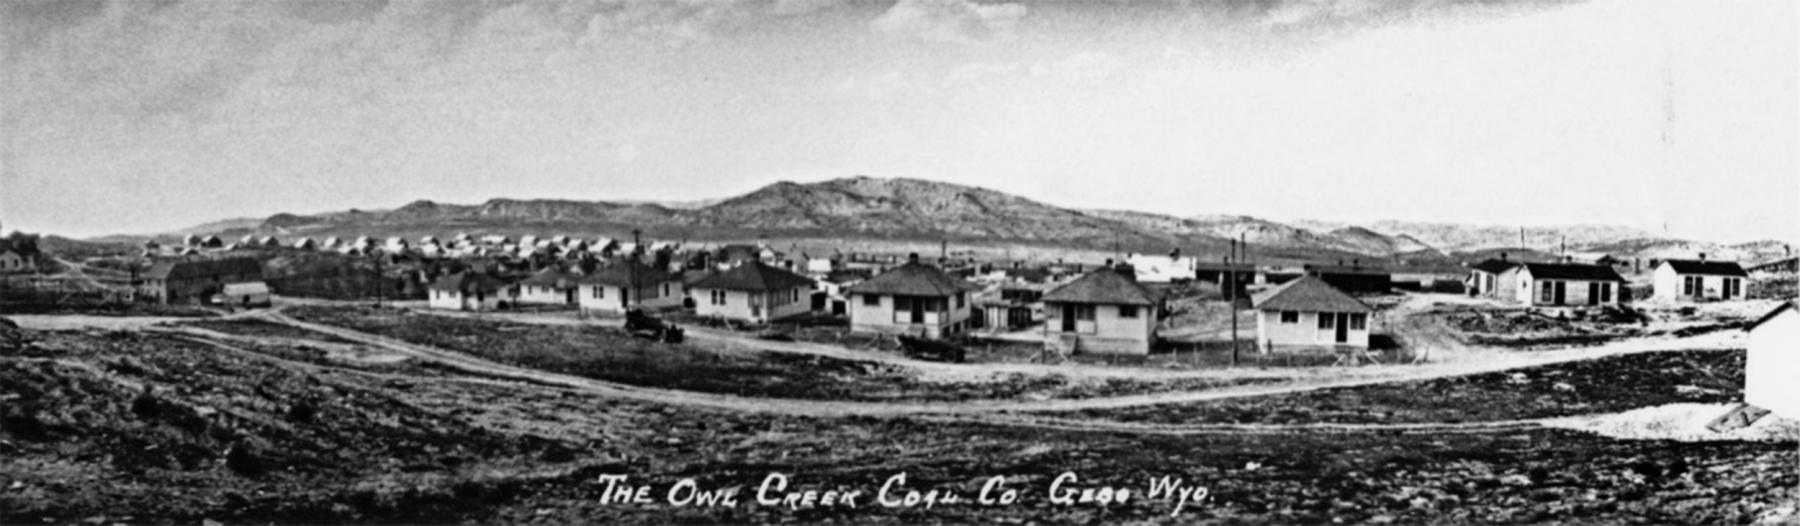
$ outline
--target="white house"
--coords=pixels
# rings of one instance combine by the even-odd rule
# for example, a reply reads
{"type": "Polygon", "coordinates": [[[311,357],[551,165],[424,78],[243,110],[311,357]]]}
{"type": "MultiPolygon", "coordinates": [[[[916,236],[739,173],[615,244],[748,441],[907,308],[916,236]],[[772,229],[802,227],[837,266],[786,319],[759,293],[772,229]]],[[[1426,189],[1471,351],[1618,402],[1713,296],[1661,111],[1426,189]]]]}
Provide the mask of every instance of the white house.
{"type": "Polygon", "coordinates": [[[1138,282],[1155,283],[1167,283],[1179,281],[1190,281],[1196,279],[1197,258],[1174,255],[1149,255],[1133,254],[1127,256],[1126,261],[1132,269],[1138,282]]]}
{"type": "Polygon", "coordinates": [[[724,271],[711,273],[689,284],[689,295],[694,299],[696,315],[718,317],[754,323],[760,323],[806,313],[811,310],[811,294],[814,287],[814,280],[756,261],[750,261],[724,271]]]}
{"type": "Polygon", "coordinates": [[[507,285],[501,279],[482,273],[466,271],[443,276],[428,286],[428,306],[432,308],[451,310],[495,310],[511,300],[508,294],[507,285]]]}
{"type": "Polygon", "coordinates": [[[0,273],[9,273],[30,272],[34,267],[32,258],[25,256],[14,250],[9,249],[4,251],[0,251],[0,273]]]}
{"type": "Polygon", "coordinates": [[[1371,307],[1352,296],[1331,286],[1317,276],[1303,276],[1255,295],[1252,300],[1257,313],[1257,339],[1260,350],[1265,353],[1280,349],[1315,349],[1345,347],[1366,349],[1369,343],[1371,307]]]}
{"type": "Polygon", "coordinates": [[[577,277],[564,273],[552,265],[518,283],[518,302],[522,304],[535,305],[560,305],[573,306],[577,305],[577,277]]]}
{"type": "Polygon", "coordinates": [[[1626,282],[1611,266],[1569,263],[1522,263],[1517,270],[1513,298],[1519,302],[1535,306],[1587,306],[1618,305],[1621,299],[1619,293],[1626,282]]]}
{"type": "Polygon", "coordinates": [[[1722,261],[1709,261],[1703,257],[1697,260],[1665,260],[1658,264],[1653,273],[1653,297],[1660,301],[1670,301],[1741,300],[1746,298],[1744,287],[1748,272],[1736,262],[1722,261]]]}
{"type": "Polygon", "coordinates": [[[1061,352],[1148,355],[1154,340],[1162,304],[1160,296],[1142,285],[1132,276],[1114,268],[1103,267],[1045,293],[1042,298],[1048,319],[1044,326],[1046,346],[1061,352]]]}
{"type": "Polygon", "coordinates": [[[653,310],[680,306],[683,295],[682,284],[680,278],[634,259],[626,259],[601,269],[578,281],[578,303],[582,311],[610,315],[621,315],[631,308],[640,308],[653,310]]]}
{"type": "Polygon", "coordinates": [[[1516,297],[1516,282],[1520,263],[1506,260],[1506,255],[1502,254],[1500,259],[1488,259],[1471,267],[1469,277],[1466,283],[1469,295],[1508,299],[1516,297]]]}
{"type": "Polygon", "coordinates": [[[934,339],[962,333],[966,329],[971,310],[969,292],[979,287],[952,276],[933,266],[919,262],[915,253],[909,262],[879,274],[848,288],[851,331],[865,333],[902,334],[934,339]]]}
{"type": "Polygon", "coordinates": [[[239,283],[229,283],[222,286],[220,293],[214,296],[214,300],[221,305],[237,307],[250,307],[267,306],[271,304],[271,293],[266,283],[262,281],[254,281],[239,283]]]}
{"type": "Polygon", "coordinates": [[[1800,419],[1800,364],[1800,307],[1793,302],[1784,302],[1746,329],[1749,333],[1745,360],[1745,403],[1766,409],[1787,418],[1800,419]]]}

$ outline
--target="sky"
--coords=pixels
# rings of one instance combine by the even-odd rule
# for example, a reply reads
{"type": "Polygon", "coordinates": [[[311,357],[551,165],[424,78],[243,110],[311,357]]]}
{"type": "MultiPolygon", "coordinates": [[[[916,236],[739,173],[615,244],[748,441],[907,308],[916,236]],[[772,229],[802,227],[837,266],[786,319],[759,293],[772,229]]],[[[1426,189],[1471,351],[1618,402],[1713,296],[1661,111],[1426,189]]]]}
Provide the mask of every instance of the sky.
{"type": "Polygon", "coordinates": [[[167,231],[217,219],[398,206],[417,199],[474,204],[495,197],[688,201],[737,195],[780,180],[807,182],[856,175],[920,178],[983,186],[1062,206],[1357,222],[1391,219],[1517,225],[1604,223],[1717,242],[1800,239],[1800,17],[1792,0],[1730,1],[1262,0],[1164,1],[478,0],[10,0],[0,4],[5,49],[0,141],[0,227],[78,236],[167,231]]]}

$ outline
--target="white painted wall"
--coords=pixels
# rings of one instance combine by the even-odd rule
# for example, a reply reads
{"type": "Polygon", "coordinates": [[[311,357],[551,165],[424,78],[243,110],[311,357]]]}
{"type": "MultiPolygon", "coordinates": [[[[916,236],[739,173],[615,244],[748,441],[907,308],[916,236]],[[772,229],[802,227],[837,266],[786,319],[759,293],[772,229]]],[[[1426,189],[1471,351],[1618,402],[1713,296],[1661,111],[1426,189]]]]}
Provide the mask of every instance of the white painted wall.
{"type": "MultiPolygon", "coordinates": [[[[1347,331],[1347,341],[1343,343],[1336,342],[1336,319],[1333,320],[1334,328],[1324,329],[1318,327],[1320,313],[1312,312],[1298,312],[1298,321],[1294,323],[1284,323],[1280,321],[1280,311],[1257,311],[1257,345],[1264,353],[1284,347],[1319,347],[1342,346],[1367,348],[1369,344],[1369,335],[1374,323],[1373,315],[1367,315],[1362,329],[1351,329],[1347,331]]],[[[1338,313],[1323,313],[1334,316],[1338,313]]]]}
{"type": "Polygon", "coordinates": [[[519,291],[518,302],[523,304],[544,305],[566,305],[568,297],[564,290],[549,286],[518,284],[519,291]]]}
{"type": "Polygon", "coordinates": [[[953,328],[960,326],[966,331],[973,303],[966,297],[961,309],[957,307],[954,298],[946,297],[948,313],[927,313],[927,323],[919,324],[906,323],[904,319],[896,323],[894,310],[895,304],[893,295],[877,295],[880,304],[871,306],[864,305],[865,294],[851,294],[848,308],[852,332],[919,335],[923,331],[926,338],[940,338],[958,331],[953,328]],[[936,316],[936,324],[929,319],[936,316]]]}
{"type": "Polygon", "coordinates": [[[700,288],[693,289],[691,296],[695,302],[696,315],[713,316],[749,322],[761,323],[810,312],[811,292],[810,288],[801,287],[784,291],[770,293],[700,288]],[[714,305],[712,299],[715,290],[723,292],[724,305],[714,305]],[[776,296],[786,298],[778,301],[776,296]],[[783,301],[787,303],[778,305],[783,301]]]}
{"type": "Polygon", "coordinates": [[[1722,300],[1743,300],[1747,291],[1747,282],[1744,278],[1706,275],[1686,275],[1700,278],[1698,298],[1690,294],[1685,294],[1684,275],[1677,273],[1670,264],[1662,263],[1653,273],[1653,299],[1670,302],[1693,301],[1697,299],[1722,300]],[[1730,297],[1725,296],[1725,284],[1728,279],[1738,280],[1738,291],[1730,297]]]}
{"type": "Polygon", "coordinates": [[[1790,307],[1749,332],[1745,370],[1745,402],[1774,412],[1788,418],[1800,418],[1800,313],[1790,307]]]}
{"type": "Polygon", "coordinates": [[[1078,321],[1073,332],[1062,332],[1063,303],[1049,303],[1044,307],[1048,318],[1044,327],[1046,342],[1051,345],[1058,345],[1070,336],[1074,336],[1077,351],[1123,354],[1148,354],[1154,337],[1157,313],[1154,307],[1141,306],[1136,309],[1136,318],[1125,318],[1120,316],[1120,305],[1094,304],[1094,319],[1090,321],[1078,321]]]}
{"type": "Polygon", "coordinates": [[[1610,293],[1602,296],[1608,299],[1598,305],[1617,305],[1619,301],[1619,294],[1622,284],[1614,282],[1598,282],[1567,280],[1543,280],[1535,279],[1526,272],[1519,272],[1514,297],[1516,301],[1530,305],[1553,306],[1557,305],[1572,306],[1588,306],[1589,283],[1598,283],[1602,286],[1610,288],[1610,293]],[[1560,304],[1555,303],[1554,295],[1550,301],[1543,301],[1541,287],[1546,283],[1553,284],[1560,281],[1565,283],[1566,291],[1564,301],[1560,304]]]}
{"type": "MultiPolygon", "coordinates": [[[[581,310],[599,314],[623,315],[627,308],[623,303],[626,287],[587,283],[578,285],[577,301],[581,310]]],[[[654,310],[680,306],[683,295],[682,285],[678,280],[660,283],[643,285],[641,297],[631,299],[631,306],[654,310]]]]}

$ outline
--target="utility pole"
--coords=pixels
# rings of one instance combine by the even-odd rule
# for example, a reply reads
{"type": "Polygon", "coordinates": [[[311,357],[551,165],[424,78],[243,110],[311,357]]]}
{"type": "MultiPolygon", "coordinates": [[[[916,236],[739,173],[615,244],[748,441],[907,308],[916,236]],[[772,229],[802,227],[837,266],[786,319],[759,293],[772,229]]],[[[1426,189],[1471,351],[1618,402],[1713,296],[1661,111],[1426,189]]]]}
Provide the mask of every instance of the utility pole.
{"type": "Polygon", "coordinates": [[[1231,319],[1232,341],[1231,351],[1232,367],[1238,366],[1239,362],[1238,335],[1238,325],[1236,303],[1237,282],[1236,277],[1237,272],[1235,266],[1237,261],[1236,256],[1241,241],[1234,240],[1231,249],[1232,256],[1228,257],[1226,267],[1228,287],[1228,315],[1231,319]]]}
{"type": "Polygon", "coordinates": [[[643,249],[641,241],[641,231],[634,228],[632,232],[634,244],[633,254],[628,254],[625,264],[628,275],[628,281],[632,290],[626,299],[624,307],[629,309],[632,303],[642,304],[642,292],[636,265],[638,258],[637,252],[643,249]]]}
{"type": "Polygon", "coordinates": [[[376,301],[376,305],[378,309],[383,306],[382,302],[384,294],[382,281],[381,260],[382,259],[379,253],[374,253],[374,282],[376,301]]]}

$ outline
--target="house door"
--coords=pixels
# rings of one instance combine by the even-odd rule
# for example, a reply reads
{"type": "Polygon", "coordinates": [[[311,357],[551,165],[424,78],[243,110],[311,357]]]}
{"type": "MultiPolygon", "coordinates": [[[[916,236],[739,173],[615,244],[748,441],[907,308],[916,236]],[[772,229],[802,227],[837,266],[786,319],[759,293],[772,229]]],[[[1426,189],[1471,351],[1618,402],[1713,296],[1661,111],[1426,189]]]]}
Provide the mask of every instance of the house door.
{"type": "Polygon", "coordinates": [[[631,291],[627,288],[621,287],[620,290],[620,303],[621,307],[629,307],[630,303],[629,296],[631,291]]]}
{"type": "Polygon", "coordinates": [[[1566,282],[1559,281],[1554,283],[1554,305],[1560,305],[1565,304],[1566,300],[1566,282]]]}
{"type": "MultiPolygon", "coordinates": [[[[1349,313],[1335,313],[1335,341],[1338,343],[1347,343],[1348,339],[1348,323],[1349,313]]],[[[1332,315],[1329,313],[1324,313],[1321,315],[1332,315]]]]}
{"type": "Polygon", "coordinates": [[[568,289],[565,294],[565,302],[568,304],[573,304],[577,303],[577,289],[568,289]]]}
{"type": "Polygon", "coordinates": [[[915,298],[910,302],[911,312],[910,322],[914,324],[921,324],[925,322],[925,315],[924,307],[927,302],[922,298],[915,298]]]}
{"type": "Polygon", "coordinates": [[[1062,306],[1061,327],[1062,332],[1074,332],[1076,323],[1076,306],[1072,304],[1066,304],[1062,306]]]}
{"type": "Polygon", "coordinates": [[[1588,290],[1588,305],[1599,305],[1601,296],[1600,291],[1601,283],[1589,283],[1588,290]]]}

